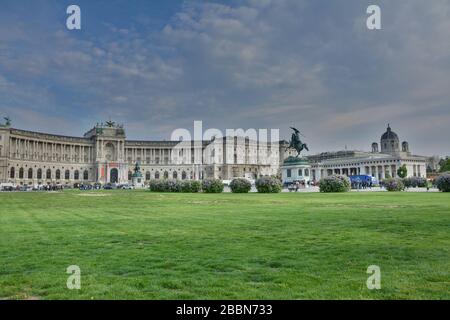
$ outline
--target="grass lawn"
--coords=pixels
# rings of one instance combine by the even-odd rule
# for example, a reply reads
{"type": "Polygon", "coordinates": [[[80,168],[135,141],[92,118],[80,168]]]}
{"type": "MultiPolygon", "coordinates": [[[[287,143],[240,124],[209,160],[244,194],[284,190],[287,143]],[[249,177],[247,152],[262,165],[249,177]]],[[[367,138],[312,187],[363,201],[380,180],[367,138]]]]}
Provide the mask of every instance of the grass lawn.
{"type": "Polygon", "coordinates": [[[126,190],[122,191],[69,191],[57,193],[0,193],[0,299],[303,299],[450,299],[450,194],[436,193],[369,193],[325,194],[314,193],[252,194],[163,194],[126,190]],[[66,269],[70,264],[81,267],[81,290],[68,290],[66,269]],[[368,265],[378,265],[381,269],[381,290],[367,290],[368,265]]]}

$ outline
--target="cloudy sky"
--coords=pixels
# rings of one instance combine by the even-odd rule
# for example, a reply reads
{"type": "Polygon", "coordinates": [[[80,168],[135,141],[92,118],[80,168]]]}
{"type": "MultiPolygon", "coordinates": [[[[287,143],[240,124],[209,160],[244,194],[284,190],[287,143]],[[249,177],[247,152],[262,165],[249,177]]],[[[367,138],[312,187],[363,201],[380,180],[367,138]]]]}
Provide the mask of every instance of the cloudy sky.
{"type": "Polygon", "coordinates": [[[289,137],[289,126],[296,126],[303,132],[312,152],[349,148],[368,150],[372,141],[378,141],[388,122],[403,140],[408,140],[412,151],[419,154],[450,154],[450,0],[418,0],[391,1],[373,0],[336,1],[326,0],[157,1],[137,0],[80,1],[42,0],[31,1],[1,0],[0,5],[0,115],[10,115],[16,128],[80,136],[96,123],[111,119],[124,123],[129,139],[168,139],[175,128],[192,128],[194,120],[202,120],[204,128],[279,128],[283,137],[289,137]],[[66,7],[71,4],[79,4],[82,12],[82,31],[66,30],[66,7]],[[382,30],[370,31],[366,28],[366,7],[371,4],[380,5],[382,12],[382,30]]]}

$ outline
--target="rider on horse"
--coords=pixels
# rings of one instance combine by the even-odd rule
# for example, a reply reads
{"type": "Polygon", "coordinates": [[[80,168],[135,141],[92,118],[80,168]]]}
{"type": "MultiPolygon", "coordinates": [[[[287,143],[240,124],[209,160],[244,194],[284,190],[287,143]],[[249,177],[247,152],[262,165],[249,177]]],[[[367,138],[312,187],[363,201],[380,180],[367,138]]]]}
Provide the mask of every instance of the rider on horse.
{"type": "Polygon", "coordinates": [[[309,150],[306,143],[303,143],[300,138],[300,135],[302,135],[298,129],[291,127],[292,130],[294,130],[294,132],[292,135],[290,143],[288,147],[288,149],[291,148],[296,150],[297,152],[297,157],[299,157],[301,152],[301,151],[305,150],[309,151],[309,150]]]}

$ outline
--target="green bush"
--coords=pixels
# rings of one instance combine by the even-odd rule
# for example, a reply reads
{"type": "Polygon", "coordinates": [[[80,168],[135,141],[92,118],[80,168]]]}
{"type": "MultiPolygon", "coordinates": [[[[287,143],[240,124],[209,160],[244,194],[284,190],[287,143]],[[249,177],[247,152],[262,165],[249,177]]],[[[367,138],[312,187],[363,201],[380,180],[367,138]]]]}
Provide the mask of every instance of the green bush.
{"type": "Polygon", "coordinates": [[[403,191],[405,188],[405,186],[401,178],[390,178],[388,179],[383,180],[383,185],[386,189],[388,191],[403,191]]]}
{"type": "Polygon", "coordinates": [[[277,193],[281,192],[282,188],[282,186],[280,180],[275,177],[262,177],[258,179],[257,179],[255,184],[256,188],[259,193],[277,193]]]}
{"type": "Polygon", "coordinates": [[[251,184],[247,179],[243,178],[236,178],[231,181],[230,185],[229,185],[232,192],[235,193],[248,193],[251,189],[251,184]]]}
{"type": "Polygon", "coordinates": [[[436,180],[436,185],[439,190],[443,192],[450,192],[450,173],[448,172],[440,175],[436,180]]]}
{"type": "Polygon", "coordinates": [[[401,178],[406,178],[408,171],[406,165],[401,165],[403,166],[399,167],[397,171],[397,175],[401,178]]]}
{"type": "Polygon", "coordinates": [[[166,179],[168,180],[151,180],[149,184],[149,187],[151,191],[158,192],[181,192],[181,184],[176,180],[172,180],[166,179]]]}
{"type": "Polygon", "coordinates": [[[201,183],[200,181],[192,180],[185,180],[181,182],[181,188],[182,192],[187,193],[198,193],[201,189],[201,183]]]}
{"type": "Polygon", "coordinates": [[[410,178],[405,178],[402,180],[405,187],[405,188],[409,188],[412,187],[412,182],[410,178]]]}
{"type": "Polygon", "coordinates": [[[346,192],[350,191],[351,187],[351,183],[350,180],[347,176],[339,175],[332,175],[321,179],[319,183],[320,192],[330,193],[331,192],[346,192]]]}
{"type": "Polygon", "coordinates": [[[439,171],[442,173],[448,173],[448,172],[450,169],[450,158],[447,157],[446,159],[442,159],[440,162],[440,167],[439,171]]]}
{"type": "Polygon", "coordinates": [[[218,179],[206,179],[202,181],[202,188],[203,192],[208,193],[219,193],[223,192],[224,186],[222,180],[218,179]]]}
{"type": "Polygon", "coordinates": [[[162,191],[163,187],[162,184],[160,180],[150,180],[149,183],[149,187],[150,191],[157,192],[164,192],[162,191]]]}
{"type": "Polygon", "coordinates": [[[199,181],[183,180],[184,181],[176,180],[166,179],[164,180],[151,180],[149,183],[149,187],[151,191],[156,192],[179,192],[194,193],[199,192],[201,188],[201,184],[199,181]]]}
{"type": "Polygon", "coordinates": [[[403,179],[403,183],[406,188],[414,188],[418,187],[423,188],[427,187],[427,182],[426,178],[420,177],[408,177],[410,178],[405,178],[403,179]]]}

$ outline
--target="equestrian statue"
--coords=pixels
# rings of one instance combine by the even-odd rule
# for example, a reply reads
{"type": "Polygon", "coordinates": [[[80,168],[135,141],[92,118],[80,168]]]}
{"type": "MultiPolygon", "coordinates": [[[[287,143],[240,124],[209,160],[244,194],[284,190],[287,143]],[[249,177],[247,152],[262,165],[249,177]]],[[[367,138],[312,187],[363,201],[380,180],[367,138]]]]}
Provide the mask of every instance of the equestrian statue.
{"type": "Polygon", "coordinates": [[[303,150],[305,150],[309,151],[307,144],[302,142],[300,138],[300,135],[302,135],[299,130],[293,127],[289,127],[295,132],[293,133],[292,134],[291,139],[288,147],[286,148],[289,149],[293,149],[297,151],[297,155],[296,157],[298,158],[303,150]]]}

